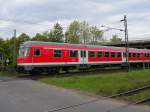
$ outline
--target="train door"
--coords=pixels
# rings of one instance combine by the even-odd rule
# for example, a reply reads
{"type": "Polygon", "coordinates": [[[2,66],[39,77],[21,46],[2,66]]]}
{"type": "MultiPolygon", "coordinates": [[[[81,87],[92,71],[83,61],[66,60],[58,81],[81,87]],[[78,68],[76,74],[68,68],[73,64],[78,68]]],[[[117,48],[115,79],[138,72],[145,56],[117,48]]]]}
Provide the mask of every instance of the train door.
{"type": "Polygon", "coordinates": [[[88,57],[87,53],[89,53],[85,50],[81,50],[79,56],[80,54],[80,63],[83,64],[83,65],[88,63],[88,57]]]}
{"type": "Polygon", "coordinates": [[[124,52],[122,52],[122,62],[126,62],[126,53],[124,52]]]}

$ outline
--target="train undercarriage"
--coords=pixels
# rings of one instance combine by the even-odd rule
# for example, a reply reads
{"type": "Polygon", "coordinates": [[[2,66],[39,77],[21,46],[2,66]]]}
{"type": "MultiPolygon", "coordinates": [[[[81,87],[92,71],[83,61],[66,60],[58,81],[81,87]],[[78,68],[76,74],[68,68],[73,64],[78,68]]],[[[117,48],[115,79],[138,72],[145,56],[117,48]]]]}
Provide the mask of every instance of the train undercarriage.
{"type": "Polygon", "coordinates": [[[144,62],[146,63],[140,62],[138,63],[133,63],[127,64],[127,63],[111,64],[102,64],[98,65],[94,64],[88,65],[89,64],[76,65],[56,66],[34,66],[36,65],[32,66],[18,66],[16,70],[17,72],[22,73],[29,73],[34,75],[39,74],[45,73],[48,74],[56,74],[60,72],[78,71],[84,71],[92,69],[104,69],[108,67],[112,68],[115,67],[120,67],[120,69],[137,68],[150,68],[150,62],[144,62]]]}

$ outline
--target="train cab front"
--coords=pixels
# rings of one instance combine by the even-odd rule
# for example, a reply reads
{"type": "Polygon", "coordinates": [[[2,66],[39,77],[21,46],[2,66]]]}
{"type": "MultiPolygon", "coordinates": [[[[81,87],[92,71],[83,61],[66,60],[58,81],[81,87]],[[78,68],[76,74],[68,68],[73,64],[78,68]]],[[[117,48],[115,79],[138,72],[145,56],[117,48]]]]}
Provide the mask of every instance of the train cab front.
{"type": "Polygon", "coordinates": [[[19,54],[17,58],[17,72],[24,73],[25,73],[32,70],[32,68],[30,64],[31,63],[32,63],[31,51],[29,47],[21,46],[19,50],[19,54]]]}

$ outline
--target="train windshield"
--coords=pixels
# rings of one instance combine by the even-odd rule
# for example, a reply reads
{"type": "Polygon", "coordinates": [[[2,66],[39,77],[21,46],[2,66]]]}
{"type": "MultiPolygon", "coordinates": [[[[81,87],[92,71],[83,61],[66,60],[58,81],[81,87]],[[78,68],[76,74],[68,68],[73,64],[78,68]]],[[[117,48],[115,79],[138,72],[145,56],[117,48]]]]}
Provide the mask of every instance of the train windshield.
{"type": "Polygon", "coordinates": [[[29,48],[22,47],[21,49],[20,47],[19,53],[20,58],[21,57],[25,56],[29,56],[29,48]]]}

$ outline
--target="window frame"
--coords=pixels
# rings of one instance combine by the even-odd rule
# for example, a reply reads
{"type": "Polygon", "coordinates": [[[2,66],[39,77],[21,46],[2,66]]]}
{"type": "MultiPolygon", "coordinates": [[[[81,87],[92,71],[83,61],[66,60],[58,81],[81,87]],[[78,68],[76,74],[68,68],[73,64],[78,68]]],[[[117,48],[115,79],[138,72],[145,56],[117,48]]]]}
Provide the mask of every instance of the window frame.
{"type": "Polygon", "coordinates": [[[104,57],[106,58],[110,58],[110,52],[104,52],[104,57]]]}
{"type": "Polygon", "coordinates": [[[132,53],[129,53],[129,58],[132,58],[132,53]]]}
{"type": "Polygon", "coordinates": [[[103,52],[102,51],[98,51],[97,53],[97,57],[100,58],[104,57],[103,56],[103,52]],[[99,55],[100,52],[101,55],[99,55]]]}
{"type": "Polygon", "coordinates": [[[94,58],[95,56],[95,51],[89,51],[89,56],[90,58],[94,58]]]}
{"type": "Polygon", "coordinates": [[[73,58],[77,57],[78,55],[78,51],[76,50],[69,50],[69,56],[73,58]],[[75,54],[76,55],[72,55],[71,52],[74,52],[75,54]]]}
{"type": "MultiPolygon", "coordinates": [[[[60,49],[54,49],[53,52],[53,57],[57,58],[61,58],[62,56],[62,50],[60,49]],[[54,52],[59,51],[60,51],[60,56],[57,56],[56,57],[56,53],[54,52]]],[[[57,54],[58,55],[58,52],[57,54]]]]}
{"type": "Polygon", "coordinates": [[[121,58],[122,57],[122,53],[121,52],[117,52],[117,58],[121,58]]]}
{"type": "Polygon", "coordinates": [[[116,53],[115,52],[111,52],[111,58],[116,58],[116,53]]]}
{"type": "Polygon", "coordinates": [[[41,56],[41,49],[39,48],[34,48],[33,54],[35,55],[33,56],[41,56]],[[39,55],[35,54],[35,50],[39,50],[39,55]]]}
{"type": "Polygon", "coordinates": [[[137,57],[140,58],[141,56],[140,55],[142,54],[138,53],[137,52],[137,57]]]}

